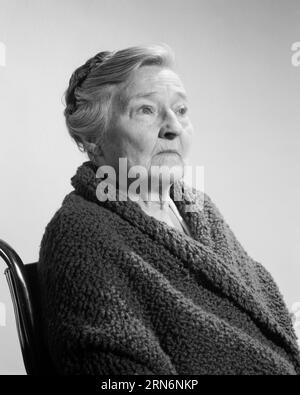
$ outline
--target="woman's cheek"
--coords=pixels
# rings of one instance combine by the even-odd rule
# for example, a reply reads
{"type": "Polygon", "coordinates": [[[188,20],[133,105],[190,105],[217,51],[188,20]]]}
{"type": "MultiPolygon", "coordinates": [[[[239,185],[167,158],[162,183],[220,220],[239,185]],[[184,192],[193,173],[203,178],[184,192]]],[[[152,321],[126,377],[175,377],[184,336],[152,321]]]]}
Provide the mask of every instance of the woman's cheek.
{"type": "Polygon", "coordinates": [[[146,130],[137,129],[131,133],[127,137],[124,142],[125,147],[124,147],[123,151],[126,151],[127,155],[126,155],[131,164],[145,165],[145,167],[152,150],[155,143],[146,130]]]}
{"type": "Polygon", "coordinates": [[[194,132],[192,127],[190,127],[183,133],[182,138],[182,142],[183,156],[186,158],[188,155],[190,151],[192,142],[193,134],[194,132]]]}
{"type": "Polygon", "coordinates": [[[147,151],[152,152],[153,147],[156,143],[158,136],[158,132],[156,127],[152,125],[143,123],[144,124],[141,123],[136,130],[135,134],[134,135],[135,140],[140,151],[146,152],[147,151]]]}

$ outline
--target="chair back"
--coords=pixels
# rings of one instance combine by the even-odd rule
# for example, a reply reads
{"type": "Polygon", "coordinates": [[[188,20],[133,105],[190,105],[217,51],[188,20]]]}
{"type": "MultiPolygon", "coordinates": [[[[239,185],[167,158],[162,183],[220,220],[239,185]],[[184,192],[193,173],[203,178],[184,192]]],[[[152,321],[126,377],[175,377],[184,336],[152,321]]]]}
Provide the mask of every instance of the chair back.
{"type": "Polygon", "coordinates": [[[56,373],[47,349],[45,340],[43,337],[43,331],[41,317],[40,295],[37,272],[37,262],[24,265],[21,259],[13,248],[4,241],[0,239],[0,255],[4,260],[8,266],[4,271],[8,284],[12,300],[19,339],[24,363],[27,374],[32,375],[55,375],[56,373]]]}

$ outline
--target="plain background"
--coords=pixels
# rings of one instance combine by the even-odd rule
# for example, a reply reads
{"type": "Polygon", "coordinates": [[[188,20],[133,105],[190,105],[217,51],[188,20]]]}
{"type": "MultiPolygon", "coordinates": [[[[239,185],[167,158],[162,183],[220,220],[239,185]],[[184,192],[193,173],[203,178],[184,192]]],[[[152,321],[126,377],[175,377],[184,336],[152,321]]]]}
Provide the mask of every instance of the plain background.
{"type": "MultiPolygon", "coordinates": [[[[275,278],[289,308],[300,299],[300,247],[299,236],[300,212],[299,159],[300,137],[300,67],[293,67],[291,45],[300,40],[300,0],[145,0],[26,0],[0,0],[0,41],[6,45],[6,67],[0,67],[0,178],[1,182],[0,205],[0,237],[13,246],[26,263],[37,261],[40,242],[46,225],[60,205],[65,195],[72,190],[70,179],[87,156],[79,152],[65,129],[63,114],[63,95],[72,72],[90,57],[103,50],[114,50],[140,44],[167,43],[175,52],[179,73],[189,95],[191,115],[195,130],[195,137],[191,159],[192,164],[205,167],[205,190],[212,198],[250,256],[262,263],[275,278]]],[[[6,279],[0,275],[0,302],[6,306],[6,326],[0,328],[0,374],[25,374],[6,279]]],[[[1,274],[5,266],[1,260],[1,274]]]]}

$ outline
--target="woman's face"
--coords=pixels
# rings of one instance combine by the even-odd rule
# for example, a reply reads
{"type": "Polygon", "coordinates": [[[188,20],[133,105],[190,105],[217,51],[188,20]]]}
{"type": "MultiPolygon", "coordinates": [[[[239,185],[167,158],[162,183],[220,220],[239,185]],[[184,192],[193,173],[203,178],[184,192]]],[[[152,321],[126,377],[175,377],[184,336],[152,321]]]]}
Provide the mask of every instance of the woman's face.
{"type": "Polygon", "coordinates": [[[133,72],[128,82],[113,96],[110,114],[111,121],[102,144],[103,157],[105,164],[113,166],[118,175],[119,158],[127,158],[128,171],[134,165],[144,166],[149,176],[152,166],[165,166],[169,168],[176,167],[183,170],[184,162],[188,155],[193,127],[189,118],[187,98],[183,85],[178,75],[172,70],[156,66],[144,66],[133,72]],[[163,152],[169,149],[173,152],[163,152]]]}

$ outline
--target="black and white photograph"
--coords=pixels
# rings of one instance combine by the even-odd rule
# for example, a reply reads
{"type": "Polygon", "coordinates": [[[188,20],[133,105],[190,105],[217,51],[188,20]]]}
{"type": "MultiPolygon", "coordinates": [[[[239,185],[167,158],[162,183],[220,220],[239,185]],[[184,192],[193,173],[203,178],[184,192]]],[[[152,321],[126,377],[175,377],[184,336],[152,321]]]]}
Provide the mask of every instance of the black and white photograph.
{"type": "Polygon", "coordinates": [[[127,391],[177,389],[202,390],[198,376],[300,375],[300,0],[47,0],[0,0],[0,375],[67,376],[97,376],[97,390],[123,390],[127,391]]]}

